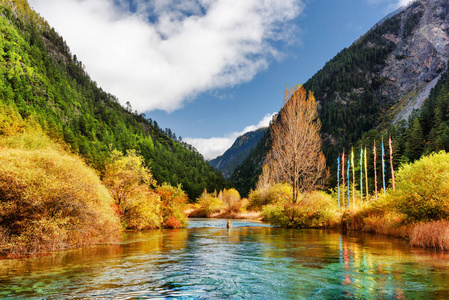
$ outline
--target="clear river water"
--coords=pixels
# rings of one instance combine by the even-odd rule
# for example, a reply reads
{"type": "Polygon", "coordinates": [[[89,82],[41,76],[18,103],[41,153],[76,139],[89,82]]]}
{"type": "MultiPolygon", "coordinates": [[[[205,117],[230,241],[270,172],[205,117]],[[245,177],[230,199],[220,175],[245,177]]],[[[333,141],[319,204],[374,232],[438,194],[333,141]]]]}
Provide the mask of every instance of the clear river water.
{"type": "Polygon", "coordinates": [[[0,299],[7,299],[247,299],[449,299],[449,254],[409,247],[404,240],[364,233],[311,229],[289,229],[275,228],[261,223],[233,220],[231,229],[226,230],[226,220],[212,219],[191,219],[187,229],[173,230],[155,230],[126,233],[122,243],[61,252],[42,257],[0,260],[0,299]]]}

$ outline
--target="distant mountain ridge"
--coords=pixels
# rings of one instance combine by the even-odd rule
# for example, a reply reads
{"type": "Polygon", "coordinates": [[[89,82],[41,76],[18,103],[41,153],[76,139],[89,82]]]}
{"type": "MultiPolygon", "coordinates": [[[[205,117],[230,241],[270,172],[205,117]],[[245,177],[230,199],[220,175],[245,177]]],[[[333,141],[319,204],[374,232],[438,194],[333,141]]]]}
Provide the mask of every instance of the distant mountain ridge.
{"type": "Polygon", "coordinates": [[[214,167],[221,171],[226,179],[229,180],[235,168],[242,163],[251,152],[254,149],[266,132],[268,128],[266,126],[265,128],[261,128],[254,131],[248,132],[238,137],[231,147],[222,155],[210,161],[209,164],[214,167]]]}
{"type": "MultiPolygon", "coordinates": [[[[390,124],[399,122],[409,117],[414,108],[420,108],[432,89],[440,79],[440,75],[446,71],[449,58],[449,0],[418,0],[384,18],[349,47],[342,50],[311,78],[303,85],[307,90],[311,90],[317,99],[319,114],[322,124],[323,151],[332,170],[336,169],[335,162],[337,156],[342,149],[347,149],[361,138],[364,133],[376,128],[387,128],[390,124]]],[[[232,181],[240,191],[248,191],[255,183],[266,155],[260,146],[260,151],[254,151],[235,171],[231,178],[232,181]]],[[[261,140],[261,144],[267,144],[268,140],[261,140]]],[[[268,134],[265,138],[270,139],[268,134]]]]}

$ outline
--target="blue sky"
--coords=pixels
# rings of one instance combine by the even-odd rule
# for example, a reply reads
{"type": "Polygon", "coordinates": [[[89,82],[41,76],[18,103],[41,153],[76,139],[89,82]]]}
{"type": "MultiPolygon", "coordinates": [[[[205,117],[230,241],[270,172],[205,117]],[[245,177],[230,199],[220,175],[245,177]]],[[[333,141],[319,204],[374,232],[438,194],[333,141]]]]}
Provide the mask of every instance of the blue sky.
{"type": "Polygon", "coordinates": [[[239,134],[267,124],[272,114],[280,110],[286,86],[304,83],[329,60],[345,47],[349,46],[383,17],[400,6],[406,4],[406,0],[190,0],[29,0],[31,6],[45,18],[66,40],[73,53],[85,64],[88,74],[105,90],[117,96],[122,104],[129,101],[134,109],[157,121],[161,128],[167,127],[193,145],[208,159],[212,158],[224,152],[239,134]]]}

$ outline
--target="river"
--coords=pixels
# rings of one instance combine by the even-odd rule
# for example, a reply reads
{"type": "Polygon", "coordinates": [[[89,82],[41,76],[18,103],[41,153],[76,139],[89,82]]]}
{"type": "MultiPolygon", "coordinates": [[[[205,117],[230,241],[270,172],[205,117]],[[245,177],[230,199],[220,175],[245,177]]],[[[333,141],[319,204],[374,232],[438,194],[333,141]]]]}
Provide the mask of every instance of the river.
{"type": "Polygon", "coordinates": [[[191,219],[187,229],[173,230],[155,230],[126,233],[122,243],[61,252],[42,257],[0,260],[0,298],[5,299],[160,299],[167,298],[190,299],[353,299],[449,299],[449,254],[409,247],[404,240],[364,233],[311,229],[285,229],[271,227],[265,224],[247,221],[232,221],[232,229],[226,230],[226,220],[212,219],[191,219]]]}

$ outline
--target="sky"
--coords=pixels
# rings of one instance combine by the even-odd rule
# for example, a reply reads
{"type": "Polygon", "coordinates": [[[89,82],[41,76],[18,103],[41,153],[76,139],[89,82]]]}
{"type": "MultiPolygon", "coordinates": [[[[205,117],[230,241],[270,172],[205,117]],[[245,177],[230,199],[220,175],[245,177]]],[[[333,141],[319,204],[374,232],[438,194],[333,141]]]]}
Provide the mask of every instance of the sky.
{"type": "Polygon", "coordinates": [[[207,159],[212,159],[226,151],[240,134],[268,125],[272,115],[281,109],[285,88],[298,84],[303,84],[340,51],[350,45],[386,15],[411,1],[407,0],[29,0],[30,6],[43,16],[66,41],[71,50],[84,65],[91,78],[106,91],[116,96],[123,105],[129,101],[133,109],[158,122],[160,128],[169,128],[186,142],[193,145],[207,159]]]}

